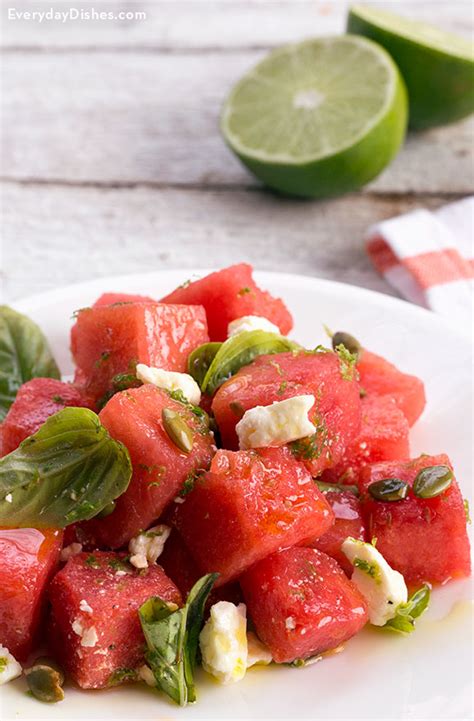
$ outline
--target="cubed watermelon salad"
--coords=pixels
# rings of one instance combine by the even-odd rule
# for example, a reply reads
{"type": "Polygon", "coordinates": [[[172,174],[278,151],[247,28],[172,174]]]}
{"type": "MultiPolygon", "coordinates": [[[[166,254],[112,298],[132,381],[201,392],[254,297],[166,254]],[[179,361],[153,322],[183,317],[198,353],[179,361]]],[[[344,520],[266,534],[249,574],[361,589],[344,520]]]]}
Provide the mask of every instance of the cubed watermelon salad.
{"type": "Polygon", "coordinates": [[[328,346],[304,347],[288,337],[293,321],[284,301],[257,287],[249,265],[239,264],[183,285],[162,299],[109,292],[75,313],[70,346],[76,369],[73,383],[63,382],[44,335],[32,321],[4,305],[0,311],[0,684],[22,675],[34,697],[48,703],[62,700],[65,679],[83,689],[99,689],[126,683],[146,683],[182,706],[197,699],[193,673],[197,664],[223,684],[239,682],[253,665],[275,663],[300,667],[335,653],[368,625],[393,633],[410,634],[428,604],[432,587],[471,574],[466,508],[448,455],[410,457],[410,430],[426,406],[423,382],[367,349],[348,332],[329,333],[328,346]]]}

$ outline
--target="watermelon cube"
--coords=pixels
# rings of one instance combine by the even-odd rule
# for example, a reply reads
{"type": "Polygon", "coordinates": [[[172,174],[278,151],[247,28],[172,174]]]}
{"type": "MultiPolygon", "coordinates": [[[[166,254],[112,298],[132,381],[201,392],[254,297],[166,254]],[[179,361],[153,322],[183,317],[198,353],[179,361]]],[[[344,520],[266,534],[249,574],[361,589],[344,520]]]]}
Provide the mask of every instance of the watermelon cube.
{"type": "Polygon", "coordinates": [[[191,304],[204,306],[206,311],[210,337],[212,341],[224,341],[227,337],[228,324],[235,319],[248,315],[253,315],[265,317],[280,328],[281,333],[286,335],[291,329],[293,325],[292,317],[282,300],[272,296],[258,287],[252,277],[252,267],[247,264],[241,263],[210,274],[201,279],[179,287],[160,301],[165,303],[191,304]]]}
{"type": "Polygon", "coordinates": [[[466,528],[466,517],[463,500],[458,484],[454,478],[449,488],[436,497],[420,499],[410,490],[406,499],[389,502],[377,500],[371,496],[368,490],[372,483],[388,478],[398,478],[412,486],[417,475],[424,468],[441,465],[453,469],[449,457],[443,454],[436,456],[422,455],[414,460],[383,462],[368,466],[362,471],[359,480],[363,513],[369,536],[377,538],[377,548],[392,567],[402,573],[408,583],[413,585],[423,582],[442,583],[452,578],[468,576],[471,569],[469,541],[466,528]]]}
{"type": "Polygon", "coordinates": [[[308,658],[336,648],[360,631],[368,619],[367,606],[364,598],[339,567],[335,560],[316,549],[296,547],[273,554],[256,564],[241,577],[240,581],[248,611],[259,637],[268,647],[277,663],[286,663],[308,658]]]}
{"type": "Polygon", "coordinates": [[[358,474],[363,467],[369,464],[385,460],[395,460],[409,457],[409,426],[405,416],[397,405],[393,397],[389,396],[367,396],[362,399],[361,403],[362,415],[360,432],[356,439],[346,447],[342,459],[334,466],[323,473],[322,480],[329,483],[357,484],[358,474]]]}
{"type": "Polygon", "coordinates": [[[305,467],[296,461],[287,448],[269,448],[256,451],[218,451],[212,461],[210,471],[197,479],[193,490],[175,510],[173,521],[202,572],[216,572],[220,574],[217,586],[236,578],[251,565],[267,555],[288,546],[309,541],[324,533],[333,522],[333,514],[327,502],[317,488],[305,467]]]}
{"type": "Polygon", "coordinates": [[[224,447],[232,449],[239,448],[235,426],[245,411],[259,405],[263,406],[302,394],[313,394],[316,401],[308,416],[316,425],[315,436],[290,444],[295,457],[304,462],[313,477],[340,461],[346,448],[357,436],[360,430],[361,414],[361,405],[357,380],[345,371],[338,356],[332,352],[311,353],[307,352],[294,353],[293,352],[258,357],[255,361],[241,369],[218,389],[212,404],[212,408],[224,447]]]}
{"type": "Polygon", "coordinates": [[[404,373],[382,357],[368,351],[364,349],[360,355],[357,365],[359,373],[361,386],[368,396],[375,395],[388,395],[392,397],[405,416],[410,426],[412,427],[423,411],[426,401],[423,381],[415,376],[404,373]]]}
{"type": "Polygon", "coordinates": [[[98,551],[93,554],[81,553],[71,558],[50,584],[50,598],[52,606],[51,644],[53,653],[74,682],[82,688],[102,688],[133,679],[135,669],[143,663],[144,640],[137,609],[151,596],[158,596],[166,601],[181,605],[181,596],[177,588],[157,564],[139,572],[118,554],[98,551]]]}
{"type": "Polygon", "coordinates": [[[38,639],[40,627],[45,609],[47,584],[58,563],[62,540],[62,531],[51,529],[41,529],[24,528],[20,529],[0,529],[0,645],[6,646],[19,661],[26,659],[38,639]]]}
{"type": "Polygon", "coordinates": [[[365,540],[366,536],[365,527],[362,516],[360,501],[354,494],[348,491],[329,491],[324,494],[334,514],[335,522],[323,535],[308,545],[319,550],[335,559],[348,576],[351,576],[353,569],[352,565],[341,550],[342,543],[349,537],[365,540]]]}
{"type": "Polygon", "coordinates": [[[117,305],[93,307],[80,310],[71,332],[71,350],[77,366],[76,382],[85,384],[86,394],[91,396],[96,403],[101,401],[112,388],[113,378],[118,375],[134,373],[137,362],[183,373],[186,369],[188,354],[199,345],[208,341],[206,318],[204,308],[196,306],[182,306],[154,303],[126,303],[117,305]]]}
{"type": "Polygon", "coordinates": [[[80,541],[112,548],[120,548],[141,530],[145,530],[156,521],[170,502],[180,494],[186,480],[199,469],[208,469],[215,450],[213,434],[208,429],[205,418],[197,415],[186,405],[171,398],[168,392],[148,384],[138,388],[118,393],[111,398],[99,415],[101,423],[106,427],[113,438],[122,442],[129,451],[134,473],[128,488],[117,500],[115,510],[106,517],[85,522],[77,528],[76,535],[80,541]],[[173,410],[181,417],[192,431],[193,448],[190,454],[177,447],[164,428],[162,417],[163,408],[173,410]]]}
{"type": "Polygon", "coordinates": [[[137,294],[115,293],[104,293],[95,301],[92,307],[97,307],[108,306],[116,304],[131,303],[154,303],[157,301],[149,296],[135,295],[137,294]]]}
{"type": "MultiPolygon", "coordinates": [[[[159,558],[159,562],[165,572],[177,586],[183,598],[187,598],[190,590],[202,575],[197,565],[186,546],[180,537],[178,532],[173,528],[171,533],[165,544],[164,549],[159,558]]],[[[207,603],[208,607],[217,602],[224,600],[237,604],[242,600],[240,588],[237,582],[231,582],[212,590],[207,603]]]]}
{"type": "Polygon", "coordinates": [[[69,383],[64,383],[58,380],[49,378],[34,378],[21,386],[13,403],[2,425],[2,454],[5,455],[16,449],[23,440],[37,431],[44,422],[52,415],[69,406],[84,407],[89,407],[90,403],[77,387],[69,383]]]}

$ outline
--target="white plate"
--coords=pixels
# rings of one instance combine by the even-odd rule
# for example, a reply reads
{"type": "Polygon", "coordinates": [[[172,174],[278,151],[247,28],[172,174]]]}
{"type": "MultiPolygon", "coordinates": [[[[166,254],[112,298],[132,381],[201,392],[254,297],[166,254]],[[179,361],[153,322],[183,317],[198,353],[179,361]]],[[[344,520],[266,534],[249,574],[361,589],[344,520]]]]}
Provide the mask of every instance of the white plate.
{"type": "MultiPolygon", "coordinates": [[[[214,684],[202,673],[198,674],[198,703],[181,710],[153,691],[140,686],[85,693],[68,687],[65,700],[56,706],[43,705],[26,696],[22,680],[3,686],[0,692],[0,719],[116,719],[188,719],[364,719],[458,719],[471,717],[472,637],[472,584],[463,580],[435,590],[432,606],[412,636],[406,638],[367,630],[346,644],[345,652],[303,669],[280,667],[253,669],[241,683],[226,688],[214,684]]],[[[447,452],[452,458],[464,495],[471,498],[471,367],[469,342],[433,314],[396,299],[343,284],[283,274],[256,273],[257,282],[285,299],[295,318],[294,338],[310,346],[326,341],[321,323],[335,329],[349,330],[369,348],[395,362],[402,369],[420,376],[425,380],[428,402],[426,411],[412,433],[412,454],[447,452]]],[[[15,303],[16,308],[32,317],[45,331],[64,374],[72,373],[68,338],[73,310],[90,305],[102,291],[117,291],[147,294],[159,298],[185,280],[189,272],[169,271],[149,274],[108,278],[53,291],[15,303]]]]}

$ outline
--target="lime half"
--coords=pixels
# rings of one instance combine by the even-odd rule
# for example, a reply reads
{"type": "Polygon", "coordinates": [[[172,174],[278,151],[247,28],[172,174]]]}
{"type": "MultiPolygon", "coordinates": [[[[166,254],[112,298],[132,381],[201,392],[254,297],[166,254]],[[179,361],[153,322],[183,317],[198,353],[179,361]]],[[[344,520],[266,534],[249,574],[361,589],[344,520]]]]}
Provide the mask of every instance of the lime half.
{"type": "Polygon", "coordinates": [[[407,119],[407,99],[405,87],[395,63],[384,49],[369,40],[353,35],[331,38],[321,38],[286,46],[271,53],[237,83],[226,102],[222,113],[222,132],[231,148],[248,168],[269,187],[285,193],[306,197],[322,197],[341,194],[358,188],[376,176],[396,154],[404,138],[407,119]]]}
{"type": "Polygon", "coordinates": [[[351,8],[348,19],[348,32],[358,34],[372,39],[381,44],[392,56],[399,67],[407,85],[410,103],[410,126],[417,129],[443,124],[458,120],[474,112],[474,45],[466,39],[419,22],[413,21],[375,8],[357,5],[351,8]]]}

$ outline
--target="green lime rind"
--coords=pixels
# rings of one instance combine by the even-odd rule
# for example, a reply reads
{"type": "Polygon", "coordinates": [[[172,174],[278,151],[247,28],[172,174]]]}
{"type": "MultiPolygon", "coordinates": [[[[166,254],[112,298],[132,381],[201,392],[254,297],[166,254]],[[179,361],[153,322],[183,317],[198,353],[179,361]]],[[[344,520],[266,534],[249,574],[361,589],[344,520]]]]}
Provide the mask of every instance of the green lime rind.
{"type": "Polygon", "coordinates": [[[350,8],[347,25],[348,32],[372,39],[384,47],[391,55],[399,67],[407,86],[410,103],[409,124],[412,129],[421,129],[454,122],[474,113],[474,46],[468,40],[451,33],[447,33],[420,22],[409,20],[375,8],[357,5],[350,8]]]}
{"type": "Polygon", "coordinates": [[[369,40],[354,35],[332,38],[320,38],[284,47],[272,52],[237,83],[224,106],[221,121],[221,128],[227,143],[245,165],[264,183],[275,190],[292,195],[319,198],[337,195],[357,189],[377,176],[397,153],[405,137],[408,111],[406,88],[396,65],[386,50],[369,40]]]}

